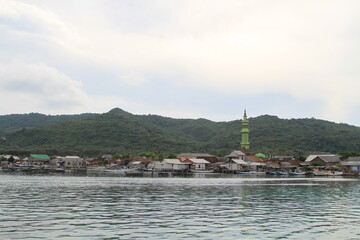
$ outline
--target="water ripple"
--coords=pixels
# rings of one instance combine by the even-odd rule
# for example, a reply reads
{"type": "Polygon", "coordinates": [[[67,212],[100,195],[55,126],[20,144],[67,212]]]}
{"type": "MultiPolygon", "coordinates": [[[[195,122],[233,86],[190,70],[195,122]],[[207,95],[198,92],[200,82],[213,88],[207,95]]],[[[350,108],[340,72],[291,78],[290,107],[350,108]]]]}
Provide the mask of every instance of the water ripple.
{"type": "Polygon", "coordinates": [[[0,239],[181,239],[185,238],[196,239],[324,239],[358,239],[360,234],[357,226],[360,219],[360,187],[358,179],[334,178],[253,178],[246,177],[206,178],[127,178],[123,177],[51,176],[7,175],[3,174],[0,183],[0,239]]]}

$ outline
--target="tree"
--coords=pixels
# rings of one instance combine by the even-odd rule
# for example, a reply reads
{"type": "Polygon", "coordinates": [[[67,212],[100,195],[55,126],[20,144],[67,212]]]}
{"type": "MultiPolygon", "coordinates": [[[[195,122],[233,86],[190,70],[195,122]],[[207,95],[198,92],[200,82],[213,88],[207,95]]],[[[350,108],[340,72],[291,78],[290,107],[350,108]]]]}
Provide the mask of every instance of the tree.
{"type": "Polygon", "coordinates": [[[13,163],[15,160],[16,159],[12,156],[11,155],[8,159],[9,164],[10,163],[13,163]]]}
{"type": "Polygon", "coordinates": [[[169,153],[170,154],[166,155],[166,158],[173,159],[177,158],[177,155],[173,153],[169,153]]]}
{"type": "Polygon", "coordinates": [[[340,151],[340,156],[344,159],[346,159],[350,157],[360,156],[360,153],[355,152],[343,151],[341,153],[340,151]]]}

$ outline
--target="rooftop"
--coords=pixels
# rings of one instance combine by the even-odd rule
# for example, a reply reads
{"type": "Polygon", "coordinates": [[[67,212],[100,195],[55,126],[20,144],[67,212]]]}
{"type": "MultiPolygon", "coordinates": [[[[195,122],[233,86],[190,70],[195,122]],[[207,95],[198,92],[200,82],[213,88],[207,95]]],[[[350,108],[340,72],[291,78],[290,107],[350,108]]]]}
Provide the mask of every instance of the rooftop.
{"type": "Polygon", "coordinates": [[[213,157],[215,156],[205,153],[180,153],[182,154],[178,154],[177,157],[213,157]]]}
{"type": "Polygon", "coordinates": [[[337,155],[332,155],[328,154],[326,155],[309,155],[307,159],[306,158],[305,162],[309,162],[313,160],[318,157],[327,162],[329,161],[326,161],[334,158],[335,158],[339,159],[335,156],[337,155]]]}
{"type": "Polygon", "coordinates": [[[164,159],[163,161],[170,164],[188,164],[190,163],[182,162],[178,159],[164,159]]]}
{"type": "Polygon", "coordinates": [[[196,164],[200,164],[203,163],[208,164],[209,162],[207,160],[203,159],[188,159],[191,161],[196,164]]]}
{"type": "Polygon", "coordinates": [[[43,159],[50,160],[50,157],[48,155],[40,154],[30,154],[30,157],[34,159],[43,159]]]}
{"type": "Polygon", "coordinates": [[[235,158],[241,156],[245,156],[247,155],[243,152],[239,150],[235,150],[233,151],[229,154],[226,156],[224,157],[231,158],[235,158]]]}

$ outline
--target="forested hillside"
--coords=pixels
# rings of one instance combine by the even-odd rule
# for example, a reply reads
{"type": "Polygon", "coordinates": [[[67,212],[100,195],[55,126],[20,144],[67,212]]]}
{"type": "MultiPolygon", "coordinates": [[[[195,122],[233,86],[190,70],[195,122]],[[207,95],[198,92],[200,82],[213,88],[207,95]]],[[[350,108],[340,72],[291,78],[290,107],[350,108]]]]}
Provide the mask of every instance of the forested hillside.
{"type": "MultiPolygon", "coordinates": [[[[21,125],[21,130],[8,134],[1,141],[2,151],[21,151],[38,152],[52,154],[77,154],[85,156],[92,156],[103,153],[124,154],[137,154],[141,152],[154,152],[160,154],[188,152],[206,152],[221,156],[232,150],[239,148],[241,139],[241,120],[226,122],[215,122],[204,119],[176,119],[152,115],[134,115],[119,109],[114,109],[107,113],[87,116],[83,118],[56,122],[52,124],[46,121],[46,125],[34,128],[26,128],[21,125]]],[[[298,119],[284,120],[274,116],[265,115],[249,119],[251,152],[255,153],[260,152],[270,155],[305,155],[310,152],[328,152],[337,153],[343,151],[349,151],[360,152],[360,128],[344,124],[338,124],[326,121],[313,119],[298,119]]]]}
{"type": "Polygon", "coordinates": [[[75,115],[47,115],[36,113],[31,113],[29,114],[15,114],[0,116],[0,136],[19,130],[23,128],[32,128],[51,124],[62,121],[71,120],[77,120],[86,118],[95,114],[88,113],[75,115]]]}

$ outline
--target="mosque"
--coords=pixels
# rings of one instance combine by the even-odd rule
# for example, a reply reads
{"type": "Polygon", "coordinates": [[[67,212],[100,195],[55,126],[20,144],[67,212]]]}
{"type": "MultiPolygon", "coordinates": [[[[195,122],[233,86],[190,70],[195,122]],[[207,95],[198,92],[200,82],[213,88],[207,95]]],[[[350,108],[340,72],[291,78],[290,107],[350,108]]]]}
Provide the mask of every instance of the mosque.
{"type": "Polygon", "coordinates": [[[249,122],[247,118],[246,110],[245,108],[242,123],[242,128],[241,132],[242,134],[241,149],[249,150],[250,149],[249,134],[248,124],[249,122]]]}

